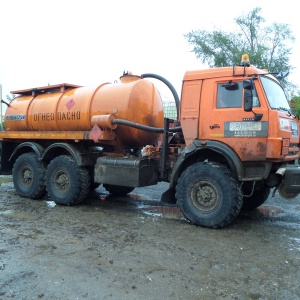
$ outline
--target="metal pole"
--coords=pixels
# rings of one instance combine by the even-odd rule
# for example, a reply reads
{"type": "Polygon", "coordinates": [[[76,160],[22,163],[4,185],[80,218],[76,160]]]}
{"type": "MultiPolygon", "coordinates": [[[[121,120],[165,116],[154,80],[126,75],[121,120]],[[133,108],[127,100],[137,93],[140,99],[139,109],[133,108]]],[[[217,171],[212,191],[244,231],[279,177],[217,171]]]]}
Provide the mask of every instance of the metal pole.
{"type": "Polygon", "coordinates": [[[167,181],[167,174],[166,169],[167,171],[167,165],[169,161],[168,153],[169,149],[168,146],[169,128],[169,120],[168,118],[164,118],[164,126],[163,141],[162,145],[161,162],[161,179],[167,181]]]}

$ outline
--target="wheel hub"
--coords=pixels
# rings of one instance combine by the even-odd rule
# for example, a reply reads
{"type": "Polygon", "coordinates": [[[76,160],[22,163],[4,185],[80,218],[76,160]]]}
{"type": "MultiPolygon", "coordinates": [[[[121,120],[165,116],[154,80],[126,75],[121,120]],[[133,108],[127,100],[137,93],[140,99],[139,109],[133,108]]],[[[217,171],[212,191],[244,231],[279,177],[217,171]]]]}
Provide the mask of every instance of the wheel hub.
{"type": "Polygon", "coordinates": [[[32,174],[31,170],[26,170],[24,173],[24,180],[28,180],[32,179],[32,174]]]}
{"type": "Polygon", "coordinates": [[[27,168],[24,168],[22,173],[22,177],[21,179],[24,184],[29,185],[32,183],[33,176],[32,174],[32,170],[27,168]]]}
{"type": "Polygon", "coordinates": [[[197,181],[199,182],[195,183],[191,191],[191,197],[193,205],[204,213],[210,213],[216,209],[220,201],[219,196],[218,190],[216,188],[211,182],[205,181],[197,181]]]}
{"type": "Polygon", "coordinates": [[[69,186],[69,178],[67,174],[63,172],[57,172],[57,173],[54,177],[54,183],[57,189],[61,191],[66,190],[69,186]]]}

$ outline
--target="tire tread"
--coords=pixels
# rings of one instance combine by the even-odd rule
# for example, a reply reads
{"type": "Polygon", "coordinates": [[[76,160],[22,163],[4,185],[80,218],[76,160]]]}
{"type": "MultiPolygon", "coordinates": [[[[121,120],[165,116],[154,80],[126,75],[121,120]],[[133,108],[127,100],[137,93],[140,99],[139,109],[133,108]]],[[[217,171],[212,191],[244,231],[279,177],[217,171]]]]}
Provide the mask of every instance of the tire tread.
{"type": "Polygon", "coordinates": [[[240,194],[237,181],[233,177],[231,173],[227,167],[218,163],[214,162],[200,162],[202,163],[197,163],[187,168],[181,175],[178,181],[176,188],[176,194],[177,202],[179,205],[183,214],[192,223],[204,227],[212,228],[216,229],[224,227],[230,223],[236,218],[240,211],[243,203],[242,197],[240,194]],[[186,185],[190,180],[191,177],[197,177],[200,169],[204,167],[208,169],[209,172],[213,171],[213,168],[217,168],[222,176],[227,178],[229,182],[230,188],[235,196],[233,200],[234,200],[230,208],[225,217],[220,221],[216,222],[204,222],[199,218],[195,217],[194,213],[190,211],[187,211],[186,206],[184,202],[187,201],[184,189],[186,185]]]}

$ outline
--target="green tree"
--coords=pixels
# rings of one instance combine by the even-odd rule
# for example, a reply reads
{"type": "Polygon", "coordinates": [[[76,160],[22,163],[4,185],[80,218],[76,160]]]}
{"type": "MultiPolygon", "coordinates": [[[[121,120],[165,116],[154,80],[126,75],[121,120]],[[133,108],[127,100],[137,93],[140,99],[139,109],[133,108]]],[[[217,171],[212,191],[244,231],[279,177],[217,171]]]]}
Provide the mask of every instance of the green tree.
{"type": "MultiPolygon", "coordinates": [[[[262,9],[257,7],[248,13],[234,19],[238,30],[231,32],[226,32],[216,29],[212,31],[202,30],[193,30],[184,36],[193,47],[192,52],[194,52],[197,58],[201,59],[202,63],[206,63],[211,67],[219,67],[233,65],[241,61],[242,54],[246,53],[249,54],[251,64],[262,69],[266,69],[270,72],[289,71],[293,71],[293,66],[290,65],[290,57],[292,46],[294,39],[292,32],[288,24],[278,23],[274,23],[268,26],[264,26],[265,19],[260,14],[262,9]]],[[[285,88],[288,94],[293,94],[295,90],[296,86],[286,78],[282,80],[282,84],[285,88]]]]}
{"type": "MultiPolygon", "coordinates": [[[[298,116],[300,117],[300,96],[293,96],[290,102],[290,105],[292,109],[297,115],[298,116]]],[[[298,91],[298,95],[300,95],[300,91],[298,91]]]]}

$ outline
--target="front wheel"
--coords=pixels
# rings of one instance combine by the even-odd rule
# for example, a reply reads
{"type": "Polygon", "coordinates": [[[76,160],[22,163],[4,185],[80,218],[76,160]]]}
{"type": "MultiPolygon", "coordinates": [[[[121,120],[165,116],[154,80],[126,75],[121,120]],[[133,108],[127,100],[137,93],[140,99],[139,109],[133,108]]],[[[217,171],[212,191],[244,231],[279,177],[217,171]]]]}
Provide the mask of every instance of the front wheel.
{"type": "Polygon", "coordinates": [[[197,163],[189,167],[183,172],[178,181],[176,188],[176,194],[177,202],[183,215],[192,223],[203,227],[214,228],[221,228],[232,222],[235,217],[239,214],[243,201],[239,191],[237,182],[226,167],[216,163],[209,162],[205,162],[201,163],[197,163]]]}
{"type": "Polygon", "coordinates": [[[50,163],[46,171],[46,186],[49,197],[57,204],[62,205],[73,205],[81,203],[85,198],[89,192],[90,180],[89,173],[87,169],[78,166],[74,160],[70,156],[66,156],[62,155],[53,159],[50,163]]]}

